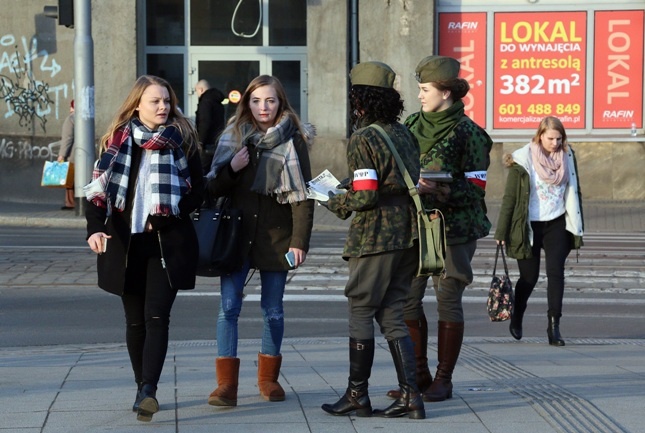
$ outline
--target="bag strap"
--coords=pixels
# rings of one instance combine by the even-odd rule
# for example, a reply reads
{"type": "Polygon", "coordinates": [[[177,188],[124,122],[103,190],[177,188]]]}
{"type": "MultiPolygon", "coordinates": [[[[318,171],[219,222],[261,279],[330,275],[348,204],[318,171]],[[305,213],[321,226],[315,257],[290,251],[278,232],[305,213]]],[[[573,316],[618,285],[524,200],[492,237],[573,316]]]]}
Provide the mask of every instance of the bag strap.
{"type": "Polygon", "coordinates": [[[409,173],[393,143],[389,136],[381,126],[374,123],[370,125],[370,126],[380,133],[385,140],[398,165],[400,171],[402,172],[409,194],[412,198],[419,214],[426,215],[425,211],[420,200],[417,188],[413,183],[409,174],[409,173]]]}
{"type": "Polygon", "coordinates": [[[506,276],[509,276],[509,274],[506,259],[505,261],[504,248],[501,244],[498,244],[497,246],[494,265],[493,274],[494,275],[496,274],[496,270],[498,259],[501,250],[501,255],[505,273],[506,276]]]}
{"type": "MultiPolygon", "coordinates": [[[[413,200],[417,210],[417,214],[429,224],[429,218],[420,200],[418,190],[412,181],[408,171],[393,143],[389,136],[380,125],[374,123],[369,126],[375,129],[385,140],[398,165],[399,169],[402,173],[409,193],[413,200]]],[[[442,241],[445,252],[446,246],[445,226],[442,221],[441,227],[443,232],[442,235],[442,241]]],[[[443,221],[444,219],[442,212],[438,209],[433,209],[432,211],[440,216],[443,221]]]]}

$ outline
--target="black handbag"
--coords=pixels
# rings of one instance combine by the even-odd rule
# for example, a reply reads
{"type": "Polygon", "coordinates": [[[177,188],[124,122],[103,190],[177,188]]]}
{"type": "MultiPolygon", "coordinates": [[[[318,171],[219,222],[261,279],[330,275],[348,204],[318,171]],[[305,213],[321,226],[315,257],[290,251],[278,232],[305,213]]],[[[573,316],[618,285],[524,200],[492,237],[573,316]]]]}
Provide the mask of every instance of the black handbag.
{"type": "Polygon", "coordinates": [[[219,197],[212,206],[205,205],[193,213],[193,224],[197,235],[199,248],[197,275],[205,277],[214,277],[229,274],[242,268],[243,263],[242,248],[242,210],[230,208],[230,199],[225,197],[219,197]]]}
{"type": "Polygon", "coordinates": [[[504,254],[504,247],[501,245],[497,245],[493,275],[487,301],[487,309],[490,320],[495,322],[500,321],[506,321],[510,318],[514,303],[513,288],[512,283],[509,277],[508,269],[504,254]],[[497,262],[501,250],[504,273],[501,277],[496,275],[497,262]]]}

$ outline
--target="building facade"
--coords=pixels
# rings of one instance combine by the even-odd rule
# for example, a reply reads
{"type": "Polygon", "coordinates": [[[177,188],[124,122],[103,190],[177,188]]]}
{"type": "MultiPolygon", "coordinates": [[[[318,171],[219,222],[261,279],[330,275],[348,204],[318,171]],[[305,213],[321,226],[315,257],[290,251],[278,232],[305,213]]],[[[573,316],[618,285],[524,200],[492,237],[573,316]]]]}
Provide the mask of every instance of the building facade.
{"type": "MultiPolygon", "coordinates": [[[[490,199],[501,199],[504,183],[502,156],[529,141],[541,116],[552,114],[562,118],[577,155],[584,199],[607,200],[644,200],[645,192],[641,166],[645,160],[645,135],[643,131],[643,19],[645,8],[642,0],[623,0],[609,5],[606,1],[506,0],[112,0],[90,0],[93,49],[94,92],[77,94],[74,83],[74,31],[44,14],[44,6],[57,4],[57,0],[21,0],[21,8],[12,8],[16,0],[0,0],[0,123],[0,187],[5,200],[59,203],[58,194],[39,186],[43,162],[56,157],[60,131],[72,98],[95,124],[96,137],[100,137],[138,75],[149,73],[166,78],[172,85],[186,114],[192,117],[198,101],[193,86],[203,77],[228,96],[227,115],[234,113],[236,97],[257,74],[276,74],[286,87],[290,101],[303,119],[316,125],[318,136],[311,152],[314,175],[328,167],[338,178],[346,177],[345,147],[349,133],[347,93],[351,66],[359,61],[380,60],[390,64],[398,74],[396,85],[405,99],[406,115],[419,109],[414,69],[420,59],[431,54],[452,55],[462,62],[462,76],[470,82],[472,91],[465,100],[469,115],[489,132],[495,141],[487,186],[490,199]]],[[[77,197],[82,195],[77,181],[77,197]]]]}

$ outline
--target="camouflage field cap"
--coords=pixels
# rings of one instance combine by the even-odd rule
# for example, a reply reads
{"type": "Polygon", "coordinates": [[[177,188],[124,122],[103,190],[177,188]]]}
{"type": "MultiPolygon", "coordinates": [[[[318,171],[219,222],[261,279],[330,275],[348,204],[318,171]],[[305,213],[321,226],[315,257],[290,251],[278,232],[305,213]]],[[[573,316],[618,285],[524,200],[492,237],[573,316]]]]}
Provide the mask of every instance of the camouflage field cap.
{"type": "Polygon", "coordinates": [[[424,83],[448,80],[458,77],[460,66],[459,62],[455,58],[444,56],[428,56],[420,61],[415,70],[415,78],[420,83],[424,83]]]}
{"type": "Polygon", "coordinates": [[[387,65],[381,62],[372,61],[368,62],[363,62],[358,64],[351,70],[350,75],[351,85],[363,85],[386,88],[393,88],[393,84],[396,76],[395,72],[387,65]]]}

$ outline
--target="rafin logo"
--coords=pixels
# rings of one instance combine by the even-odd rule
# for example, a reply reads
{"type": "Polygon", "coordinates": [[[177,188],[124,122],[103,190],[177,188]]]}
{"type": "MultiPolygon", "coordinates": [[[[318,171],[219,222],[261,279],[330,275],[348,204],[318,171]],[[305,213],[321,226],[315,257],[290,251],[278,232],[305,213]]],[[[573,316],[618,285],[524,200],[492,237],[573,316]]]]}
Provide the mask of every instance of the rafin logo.
{"type": "Polygon", "coordinates": [[[454,22],[449,22],[447,28],[449,31],[452,30],[458,31],[465,30],[476,30],[478,27],[479,23],[474,21],[468,22],[456,22],[452,21],[454,22]]]}

